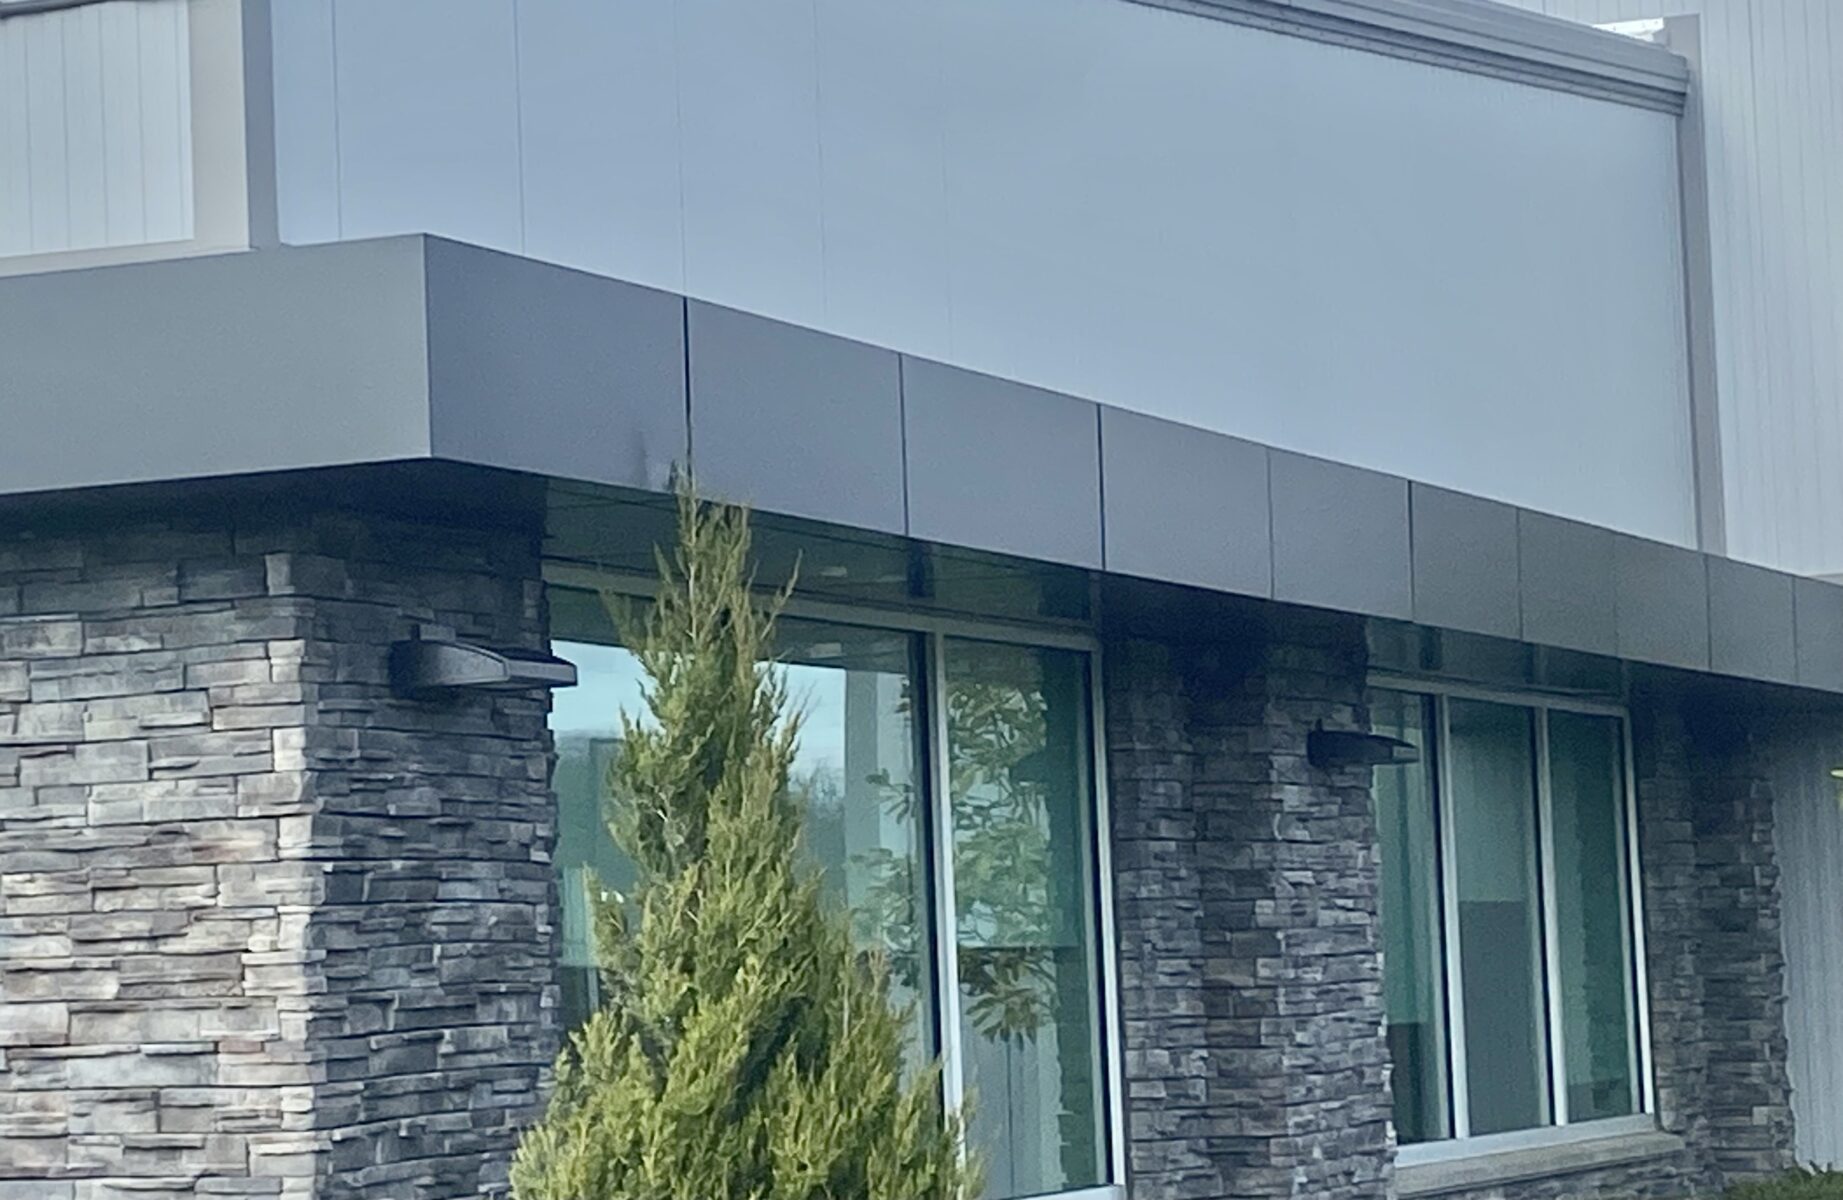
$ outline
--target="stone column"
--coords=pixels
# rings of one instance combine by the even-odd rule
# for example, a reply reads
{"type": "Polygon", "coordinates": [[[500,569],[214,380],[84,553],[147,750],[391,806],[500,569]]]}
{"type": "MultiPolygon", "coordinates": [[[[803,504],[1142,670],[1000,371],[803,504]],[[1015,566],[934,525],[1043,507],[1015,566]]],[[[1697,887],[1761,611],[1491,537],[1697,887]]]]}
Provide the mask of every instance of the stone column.
{"type": "Polygon", "coordinates": [[[1363,623],[1354,618],[1279,609],[1207,646],[1128,642],[1109,647],[1107,698],[1133,1186],[1137,1200],[1230,1196],[1384,1197],[1392,1170],[1379,928],[1376,836],[1367,769],[1319,770],[1306,761],[1306,739],[1312,728],[1365,729],[1363,623]]]}
{"type": "Polygon", "coordinates": [[[545,639],[535,537],[366,517],[279,512],[270,504],[157,520],[122,509],[0,537],[0,1199],[19,1200],[192,1197],[469,1196],[503,1191],[505,1161],[553,1051],[552,810],[542,694],[516,694],[431,705],[392,698],[384,666],[389,643],[427,619],[500,643],[539,647],[545,639]]]}
{"type": "Polygon", "coordinates": [[[1661,1125],[1685,1138],[1699,1185],[1715,1191],[1735,1180],[1791,1166],[1792,1128],[1784,1019],[1785,987],[1773,829],[1773,800],[1759,719],[1741,707],[1692,703],[1674,691],[1660,688],[1634,703],[1634,729],[1655,1067],[1661,1125]]]}

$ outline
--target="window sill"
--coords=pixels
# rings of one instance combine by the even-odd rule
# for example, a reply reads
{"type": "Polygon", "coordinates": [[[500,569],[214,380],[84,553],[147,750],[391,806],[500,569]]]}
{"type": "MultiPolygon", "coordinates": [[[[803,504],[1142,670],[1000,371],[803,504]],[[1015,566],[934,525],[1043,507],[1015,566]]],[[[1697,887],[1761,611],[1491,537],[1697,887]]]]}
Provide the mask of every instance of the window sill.
{"type": "Polygon", "coordinates": [[[1575,1142],[1485,1153],[1397,1167],[1397,1195],[1402,1198],[1431,1196],[1521,1181],[1564,1175],[1674,1155],[1684,1150],[1685,1142],[1675,1135],[1653,1130],[1598,1137],[1575,1142]]]}

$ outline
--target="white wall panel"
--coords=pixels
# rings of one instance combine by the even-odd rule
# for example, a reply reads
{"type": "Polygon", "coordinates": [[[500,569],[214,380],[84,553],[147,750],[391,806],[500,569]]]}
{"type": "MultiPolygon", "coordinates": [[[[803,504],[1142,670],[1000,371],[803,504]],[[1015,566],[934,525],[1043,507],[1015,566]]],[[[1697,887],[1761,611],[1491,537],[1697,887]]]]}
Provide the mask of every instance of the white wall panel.
{"type": "Polygon", "coordinates": [[[304,244],[340,239],[340,198],[334,0],[289,0],[271,7],[272,61],[279,238],[285,243],[304,244]]]}
{"type": "Polygon", "coordinates": [[[669,3],[614,3],[585,7],[577,0],[523,0],[517,11],[526,254],[675,291],[684,290],[684,235],[678,127],[675,10],[669,3]]]}
{"type": "Polygon", "coordinates": [[[1843,474],[1835,467],[1843,446],[1843,158],[1838,155],[1838,130],[1843,128],[1843,10],[1832,0],[1512,0],[1520,6],[1571,20],[1598,22],[1696,14],[1700,19],[1725,507],[1730,554],[1769,565],[1811,574],[1843,574],[1843,474]]]}
{"type": "Polygon", "coordinates": [[[125,1],[0,21],[0,257],[185,240],[194,231],[190,31],[188,0],[125,1]]]}
{"type": "Polygon", "coordinates": [[[513,252],[523,247],[514,0],[335,0],[334,14],[340,225],[344,238],[363,238],[414,229],[513,252]]]}
{"type": "Polygon", "coordinates": [[[103,11],[100,6],[74,10],[65,25],[62,43],[64,73],[63,104],[67,152],[66,171],[67,206],[70,242],[74,245],[103,245],[108,243],[107,200],[108,138],[103,95],[109,84],[103,73],[101,26],[103,11]]]}
{"type": "Polygon", "coordinates": [[[25,54],[26,41],[22,33],[7,37],[0,28],[0,256],[30,253],[32,240],[31,207],[32,173],[28,132],[28,85],[25,54]]]}
{"type": "Polygon", "coordinates": [[[805,324],[825,325],[825,200],[822,184],[813,0],[678,0],[678,102],[685,234],[684,251],[687,289],[727,304],[805,324]]]}
{"type": "Polygon", "coordinates": [[[1843,1002],[1843,889],[1843,785],[1829,773],[1843,764],[1843,735],[1811,736],[1808,731],[1793,731],[1783,738],[1775,754],[1776,841],[1781,870],[1784,939],[1787,959],[1789,1062],[1801,1161],[1843,1167],[1843,1002]]]}
{"type": "MultiPolygon", "coordinates": [[[[277,21],[278,112],[316,112],[311,138],[338,137],[338,235],[306,217],[324,202],[282,186],[282,227],[298,240],[424,230],[504,246],[1132,408],[1682,543],[1694,538],[1673,119],[1664,114],[1110,0],[333,0],[333,80],[291,97],[281,63],[326,53],[327,34],[301,49],[277,21]],[[439,20],[443,54],[428,51],[439,20]]],[[[281,161],[297,155],[278,115],[281,161]]]]}

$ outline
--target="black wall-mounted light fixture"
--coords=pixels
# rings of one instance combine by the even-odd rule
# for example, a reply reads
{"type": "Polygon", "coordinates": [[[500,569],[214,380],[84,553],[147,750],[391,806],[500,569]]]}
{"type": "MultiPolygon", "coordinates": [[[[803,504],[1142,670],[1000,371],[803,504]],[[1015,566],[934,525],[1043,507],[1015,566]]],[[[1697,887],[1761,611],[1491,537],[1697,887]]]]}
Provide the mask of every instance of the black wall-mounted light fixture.
{"type": "Polygon", "coordinates": [[[426,624],[418,627],[413,638],[393,644],[390,654],[390,676],[394,692],[410,698],[429,699],[461,691],[497,690],[501,691],[574,686],[577,682],[576,667],[566,660],[542,652],[486,647],[458,641],[453,628],[426,624]]]}
{"type": "Polygon", "coordinates": [[[1421,757],[1418,747],[1405,741],[1383,735],[1344,730],[1327,730],[1320,727],[1309,732],[1307,742],[1308,762],[1321,769],[1374,766],[1405,765],[1419,762],[1421,757]]]}

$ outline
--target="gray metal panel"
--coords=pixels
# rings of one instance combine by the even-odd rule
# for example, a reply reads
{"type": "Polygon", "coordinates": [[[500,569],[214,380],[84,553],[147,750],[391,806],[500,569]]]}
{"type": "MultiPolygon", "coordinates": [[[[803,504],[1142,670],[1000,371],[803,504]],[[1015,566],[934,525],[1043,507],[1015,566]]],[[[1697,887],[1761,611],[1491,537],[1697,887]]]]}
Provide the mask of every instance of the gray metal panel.
{"type": "Polygon", "coordinates": [[[1833,691],[1843,691],[1843,588],[1822,581],[1793,577],[1798,683],[1833,691]]]}
{"type": "Polygon", "coordinates": [[[1726,674],[1790,683],[1798,680],[1793,579],[1789,576],[1728,559],[1712,557],[1707,559],[1710,669],[1726,674]]]}
{"type": "Polygon", "coordinates": [[[1643,539],[1616,534],[1614,548],[1616,591],[1617,654],[1632,660],[1706,671],[1709,665],[1709,610],[1707,570],[1704,557],[1695,552],[1643,539]]]}
{"type": "Polygon", "coordinates": [[[691,300],[688,319],[693,463],[702,488],[767,510],[896,533],[904,532],[901,394],[898,357],[894,352],[691,300]]]}
{"type": "Polygon", "coordinates": [[[1272,591],[1271,532],[1267,449],[1255,444],[1104,405],[1100,408],[1106,569],[1112,571],[1267,597],[1272,591]]]}
{"type": "Polygon", "coordinates": [[[430,238],[426,243],[432,446],[437,456],[587,481],[661,490],[669,483],[672,467],[685,459],[684,302],[677,296],[461,244],[430,238]]]}
{"type": "Polygon", "coordinates": [[[905,356],[903,374],[910,532],[914,537],[1088,567],[1100,567],[1102,559],[1098,406],[1068,396],[905,356]]]}
{"type": "Polygon", "coordinates": [[[1359,468],[1275,450],[1270,454],[1275,599],[1401,619],[1412,617],[1412,581],[1408,486],[1404,480],[1359,468]]]}
{"type": "Polygon", "coordinates": [[[1530,642],[1600,654],[1614,654],[1618,643],[1614,609],[1613,534],[1602,528],[1523,510],[1519,514],[1519,546],[1522,637],[1530,642]]]}
{"type": "Polygon", "coordinates": [[[0,286],[0,328],[6,346],[0,376],[0,491],[17,492],[423,456],[429,448],[421,241],[405,239],[298,250],[285,249],[12,278],[0,286]]]}
{"type": "Polygon", "coordinates": [[[1414,592],[1414,619],[1422,624],[1515,639],[1521,634],[1520,610],[1517,511],[1510,506],[1439,488],[1412,483],[1410,490],[1414,592]]]}

